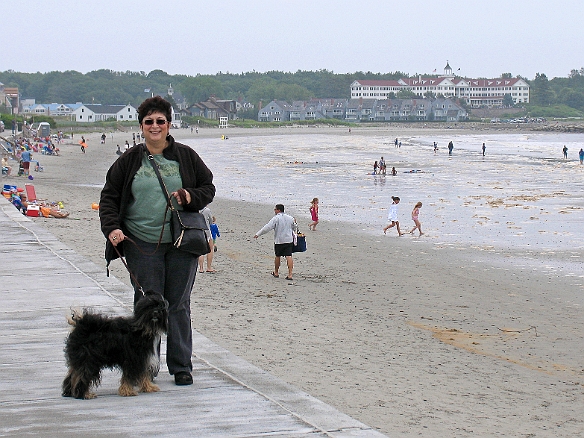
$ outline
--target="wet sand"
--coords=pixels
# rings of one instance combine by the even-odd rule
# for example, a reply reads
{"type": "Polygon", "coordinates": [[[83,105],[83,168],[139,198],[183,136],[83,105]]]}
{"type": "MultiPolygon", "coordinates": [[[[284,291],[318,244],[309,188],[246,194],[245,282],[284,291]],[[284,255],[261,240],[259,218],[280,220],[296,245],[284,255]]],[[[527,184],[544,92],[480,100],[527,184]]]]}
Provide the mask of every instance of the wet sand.
{"type": "MultiPolygon", "coordinates": [[[[584,388],[582,278],[505,262],[521,255],[509,249],[488,255],[469,245],[442,245],[408,236],[400,238],[391,229],[387,236],[364,233],[341,222],[325,221],[307,235],[308,251],[295,256],[294,282],[273,278],[273,243],[271,234],[254,241],[253,234],[271,218],[273,205],[227,200],[219,195],[210,207],[222,230],[214,262],[215,274],[199,274],[192,295],[193,327],[222,346],[353,417],[391,436],[461,437],[467,436],[568,437],[584,435],[584,388]]],[[[98,214],[90,205],[98,200],[106,171],[116,157],[115,144],[122,144],[131,134],[114,133],[114,144],[99,145],[98,134],[87,136],[89,147],[84,156],[76,143],[61,145],[61,157],[39,156],[45,172],[33,173],[37,197],[54,201],[63,201],[71,216],[66,219],[33,218],[69,246],[103,267],[104,237],[100,234],[98,214]]],[[[274,130],[231,130],[228,135],[271,135],[274,130]]],[[[129,278],[120,261],[115,261],[112,273],[127,283],[129,278]]],[[[4,183],[24,184],[24,178],[3,178],[4,183]]],[[[200,135],[221,135],[217,129],[200,130],[200,135]]],[[[173,132],[177,138],[192,136],[187,129],[173,132]]],[[[376,135],[365,129],[353,129],[353,135],[376,135]]],[[[318,132],[341,133],[342,128],[322,129],[318,132]]],[[[298,128],[308,135],[320,128],[298,128]]],[[[540,262],[555,256],[542,252],[540,262]]],[[[298,221],[309,223],[308,213],[298,221]]],[[[280,131],[298,134],[289,127],[280,131]]]]}

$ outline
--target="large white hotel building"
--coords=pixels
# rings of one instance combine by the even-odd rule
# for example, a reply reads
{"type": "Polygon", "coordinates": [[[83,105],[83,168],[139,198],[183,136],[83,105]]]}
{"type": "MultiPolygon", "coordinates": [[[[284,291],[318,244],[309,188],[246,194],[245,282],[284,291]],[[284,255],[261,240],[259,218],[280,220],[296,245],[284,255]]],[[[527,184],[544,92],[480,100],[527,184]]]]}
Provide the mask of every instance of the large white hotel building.
{"type": "Polygon", "coordinates": [[[529,103],[529,84],[520,78],[475,79],[459,78],[454,76],[448,61],[443,74],[437,77],[404,78],[397,80],[356,80],[351,85],[351,99],[387,99],[390,93],[396,94],[400,91],[407,90],[412,92],[419,96],[424,97],[429,92],[449,98],[456,98],[464,100],[472,107],[480,107],[484,106],[495,107],[501,107],[506,94],[510,95],[514,104],[521,103],[529,103]]]}

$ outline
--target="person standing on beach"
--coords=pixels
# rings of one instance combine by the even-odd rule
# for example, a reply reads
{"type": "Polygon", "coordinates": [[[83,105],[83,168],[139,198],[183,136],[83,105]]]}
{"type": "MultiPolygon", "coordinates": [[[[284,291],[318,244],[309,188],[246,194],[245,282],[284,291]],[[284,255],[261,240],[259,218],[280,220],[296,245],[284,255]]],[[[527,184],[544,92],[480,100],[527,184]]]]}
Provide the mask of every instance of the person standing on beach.
{"type": "Polygon", "coordinates": [[[453,147],[453,143],[451,140],[448,145],[449,155],[452,155],[453,148],[454,146],[453,147]]]}
{"type": "Polygon", "coordinates": [[[288,273],[286,280],[293,280],[293,262],[292,253],[294,237],[295,222],[293,217],[284,213],[284,204],[277,204],[274,209],[274,215],[272,219],[252,237],[256,238],[274,229],[274,247],[275,255],[274,270],[271,275],[277,279],[279,276],[280,260],[281,256],[286,258],[288,273]]]}
{"type": "Polygon", "coordinates": [[[483,141],[482,148],[482,154],[483,158],[485,156],[486,146],[484,142],[483,141]]]}
{"type": "Polygon", "coordinates": [[[379,174],[381,174],[385,175],[386,173],[386,164],[383,156],[382,156],[379,161],[379,165],[378,163],[379,169],[379,174]]]}
{"type": "Polygon", "coordinates": [[[311,205],[309,209],[311,216],[312,222],[307,226],[313,231],[315,231],[316,225],[318,224],[319,220],[318,214],[319,202],[318,198],[313,198],[312,202],[311,200],[311,205]]]}
{"type": "Polygon", "coordinates": [[[398,218],[398,205],[400,201],[399,197],[392,196],[392,203],[389,209],[388,218],[388,225],[383,228],[383,231],[386,235],[387,230],[392,227],[396,226],[399,237],[403,235],[403,233],[401,233],[398,218]]]}
{"type": "Polygon", "coordinates": [[[212,264],[214,252],[214,240],[212,236],[211,229],[211,224],[213,221],[213,217],[210,209],[207,206],[199,211],[205,219],[208,228],[204,231],[209,244],[210,252],[205,255],[199,256],[198,265],[199,263],[199,272],[203,273],[205,257],[207,262],[207,273],[215,273],[216,271],[212,268],[212,264]]]}
{"type": "Polygon", "coordinates": [[[435,142],[433,143],[434,149],[434,154],[436,154],[438,150],[437,142],[435,142]]]}
{"type": "Polygon", "coordinates": [[[175,385],[192,385],[192,357],[191,294],[197,272],[198,256],[174,247],[170,227],[170,217],[167,213],[168,202],[154,169],[157,166],[168,190],[174,208],[197,212],[212,202],[215,192],[212,173],[197,153],[189,146],[177,143],[169,133],[172,114],[171,104],[159,96],[146,99],[138,108],[138,121],[146,142],[131,149],[114,161],[107,173],[99,204],[99,213],[102,232],[107,239],[106,260],[108,264],[118,256],[114,246],[125,256],[129,271],[133,273],[132,282],[134,289],[134,306],[143,297],[142,290],[151,290],[160,294],[169,302],[166,362],[169,373],[174,376],[175,385]]]}
{"type": "Polygon", "coordinates": [[[22,152],[21,157],[22,165],[24,173],[24,176],[29,176],[30,174],[30,163],[32,160],[32,155],[28,149],[26,149],[22,152]]]}
{"type": "Polygon", "coordinates": [[[419,220],[419,211],[422,206],[422,202],[417,202],[412,212],[411,216],[413,221],[414,221],[415,225],[410,232],[410,234],[414,234],[413,233],[417,228],[419,232],[419,236],[420,236],[424,234],[421,228],[421,224],[419,220]]]}
{"type": "Polygon", "coordinates": [[[217,223],[216,225],[216,220],[215,216],[212,216],[212,222],[210,225],[210,229],[212,237],[213,243],[213,252],[217,252],[216,240],[219,236],[220,238],[220,233],[217,223]]]}
{"type": "Polygon", "coordinates": [[[373,175],[376,175],[377,173],[378,166],[378,162],[376,161],[375,160],[373,167],[373,175]]]}
{"type": "Polygon", "coordinates": [[[86,142],[84,136],[82,136],[81,139],[80,146],[82,153],[86,153],[85,146],[86,146],[86,142]]]}
{"type": "Polygon", "coordinates": [[[563,150],[562,148],[563,154],[564,159],[567,159],[568,158],[567,153],[568,153],[568,149],[566,145],[564,145],[563,150]]]}
{"type": "Polygon", "coordinates": [[[584,149],[581,148],[579,152],[579,155],[580,165],[582,165],[584,161],[584,149]]]}

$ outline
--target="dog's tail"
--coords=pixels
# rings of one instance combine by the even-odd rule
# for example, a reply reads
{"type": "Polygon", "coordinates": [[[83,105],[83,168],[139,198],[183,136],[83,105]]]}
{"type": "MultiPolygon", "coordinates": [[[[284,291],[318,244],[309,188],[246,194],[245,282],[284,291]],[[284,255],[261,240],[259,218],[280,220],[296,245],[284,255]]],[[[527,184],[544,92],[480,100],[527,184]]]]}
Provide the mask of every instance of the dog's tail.
{"type": "Polygon", "coordinates": [[[70,314],[66,318],[69,325],[74,326],[76,326],[77,322],[83,318],[83,311],[80,309],[75,308],[71,308],[70,310],[70,314]]]}

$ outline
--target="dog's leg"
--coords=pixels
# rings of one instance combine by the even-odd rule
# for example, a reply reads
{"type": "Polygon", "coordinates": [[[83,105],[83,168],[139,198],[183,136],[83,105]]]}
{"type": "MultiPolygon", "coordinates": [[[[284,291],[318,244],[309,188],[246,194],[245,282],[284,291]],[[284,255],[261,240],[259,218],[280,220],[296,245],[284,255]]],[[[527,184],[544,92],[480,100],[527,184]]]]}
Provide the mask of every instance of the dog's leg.
{"type": "Polygon", "coordinates": [[[119,395],[124,397],[131,396],[137,396],[138,394],[134,389],[134,388],[131,382],[123,375],[120,382],[120,386],[118,392],[119,395]]]}
{"type": "Polygon", "coordinates": [[[146,373],[140,378],[139,383],[139,391],[147,393],[160,391],[160,389],[158,385],[152,383],[150,377],[150,373],[146,373]]]}
{"type": "Polygon", "coordinates": [[[65,397],[71,397],[72,395],[72,381],[71,383],[73,370],[70,368],[63,382],[62,387],[62,396],[65,397]]]}
{"type": "Polygon", "coordinates": [[[96,393],[91,392],[90,389],[92,383],[92,379],[88,378],[81,373],[76,370],[72,370],[70,375],[71,389],[71,395],[78,399],[92,399],[97,397],[96,393]]]}
{"type": "Polygon", "coordinates": [[[160,335],[156,335],[154,339],[153,346],[153,352],[149,360],[149,365],[148,365],[150,372],[151,381],[153,381],[158,375],[161,366],[160,353],[161,339],[160,335]]]}

